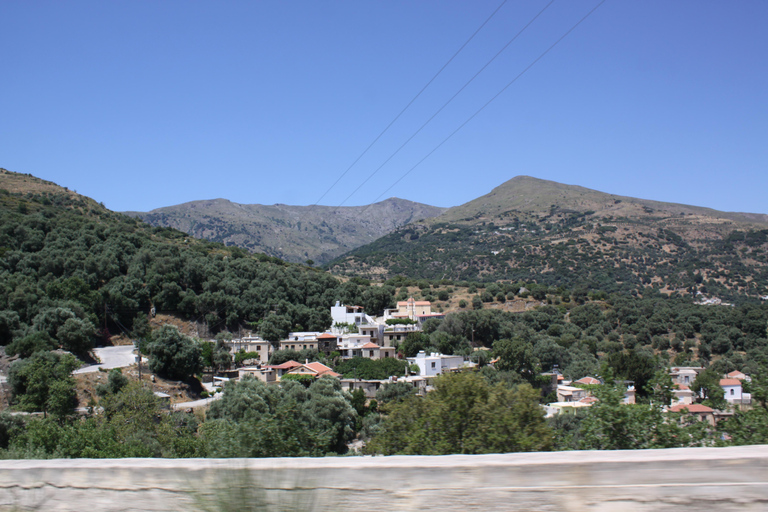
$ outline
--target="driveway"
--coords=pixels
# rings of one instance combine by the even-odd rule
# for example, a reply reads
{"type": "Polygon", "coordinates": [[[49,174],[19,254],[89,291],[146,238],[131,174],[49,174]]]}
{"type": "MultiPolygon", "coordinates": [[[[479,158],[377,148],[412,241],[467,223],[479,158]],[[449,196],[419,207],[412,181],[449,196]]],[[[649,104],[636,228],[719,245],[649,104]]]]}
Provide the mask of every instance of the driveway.
{"type": "Polygon", "coordinates": [[[121,346],[97,348],[94,349],[94,354],[101,362],[100,364],[83,367],[74,371],[75,374],[96,372],[101,368],[107,369],[127,367],[136,363],[133,344],[132,345],[121,346]]]}
{"type": "Polygon", "coordinates": [[[223,395],[223,393],[218,393],[214,396],[209,398],[193,401],[177,403],[173,404],[172,407],[175,410],[185,410],[189,408],[194,408],[204,406],[206,406],[212,402],[212,401],[220,399],[223,395]]]}

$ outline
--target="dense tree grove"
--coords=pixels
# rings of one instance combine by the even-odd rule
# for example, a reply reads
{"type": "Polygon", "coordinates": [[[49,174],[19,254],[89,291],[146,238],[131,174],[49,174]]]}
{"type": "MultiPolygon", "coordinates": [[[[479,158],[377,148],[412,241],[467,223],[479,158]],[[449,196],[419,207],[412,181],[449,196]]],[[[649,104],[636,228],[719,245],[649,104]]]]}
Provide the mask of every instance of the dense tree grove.
{"type": "Polygon", "coordinates": [[[526,383],[510,389],[502,384],[492,386],[481,376],[475,372],[443,375],[435,381],[435,389],[424,398],[411,396],[392,406],[379,432],[366,447],[369,452],[388,455],[395,454],[415,454],[438,455],[456,453],[500,453],[518,451],[537,451],[550,449],[552,440],[551,433],[544,419],[544,412],[539,406],[539,392],[526,383]]]}
{"type": "Polygon", "coordinates": [[[147,314],[153,306],[157,312],[194,320],[214,333],[226,328],[254,327],[267,339],[278,340],[290,330],[322,330],[330,327],[329,305],[338,300],[362,305],[372,312],[393,305],[394,288],[370,287],[367,281],[341,282],[326,273],[261,255],[251,255],[240,249],[192,239],[173,229],[153,228],[134,219],[110,212],[89,200],[62,193],[14,194],[3,191],[0,195],[0,344],[10,346],[10,352],[25,355],[59,346],[79,355],[85,355],[94,344],[110,333],[130,332],[138,313],[147,314]]]}

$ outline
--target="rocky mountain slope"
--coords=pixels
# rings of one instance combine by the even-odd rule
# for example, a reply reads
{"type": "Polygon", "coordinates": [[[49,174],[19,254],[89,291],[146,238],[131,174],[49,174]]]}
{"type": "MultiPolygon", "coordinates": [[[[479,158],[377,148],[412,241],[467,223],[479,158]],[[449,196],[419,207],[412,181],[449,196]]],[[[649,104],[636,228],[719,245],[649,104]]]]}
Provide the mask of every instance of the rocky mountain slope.
{"type": "Polygon", "coordinates": [[[397,275],[438,279],[534,281],[554,286],[581,287],[611,291],[636,291],[652,286],[668,292],[758,296],[768,294],[768,215],[722,212],[706,208],[646,200],[604,193],[580,187],[520,176],[508,181],[484,196],[449,210],[437,217],[405,226],[332,262],[328,268],[340,274],[385,278],[397,275]]]}
{"type": "Polygon", "coordinates": [[[244,248],[252,252],[259,252],[293,262],[304,262],[309,259],[322,264],[350,250],[373,241],[408,223],[436,216],[446,209],[395,198],[391,198],[368,206],[346,207],[239,204],[223,199],[196,201],[153,210],[149,212],[124,212],[128,215],[137,217],[154,226],[172,227],[196,237],[244,248]]]}

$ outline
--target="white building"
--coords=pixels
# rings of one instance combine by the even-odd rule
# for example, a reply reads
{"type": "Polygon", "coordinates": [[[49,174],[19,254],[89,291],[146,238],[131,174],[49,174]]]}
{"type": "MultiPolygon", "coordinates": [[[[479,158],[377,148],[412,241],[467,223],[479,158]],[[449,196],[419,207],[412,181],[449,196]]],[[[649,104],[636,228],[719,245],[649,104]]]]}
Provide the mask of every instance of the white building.
{"type": "Polygon", "coordinates": [[[335,305],[336,306],[331,307],[331,313],[333,325],[342,324],[354,325],[359,328],[361,325],[372,324],[374,323],[374,319],[367,315],[364,311],[362,306],[349,306],[341,304],[338,300],[335,305]]]}
{"type": "Polygon", "coordinates": [[[742,384],[741,380],[732,378],[727,378],[723,379],[720,379],[720,386],[724,392],[724,397],[727,402],[733,404],[746,404],[751,403],[751,394],[743,392],[742,384]]]}
{"type": "Polygon", "coordinates": [[[419,376],[428,377],[438,375],[446,371],[456,370],[461,368],[474,366],[474,364],[465,362],[463,356],[452,356],[433,353],[427,355],[424,351],[420,351],[416,357],[406,359],[411,364],[416,364],[419,368],[419,376]]]}

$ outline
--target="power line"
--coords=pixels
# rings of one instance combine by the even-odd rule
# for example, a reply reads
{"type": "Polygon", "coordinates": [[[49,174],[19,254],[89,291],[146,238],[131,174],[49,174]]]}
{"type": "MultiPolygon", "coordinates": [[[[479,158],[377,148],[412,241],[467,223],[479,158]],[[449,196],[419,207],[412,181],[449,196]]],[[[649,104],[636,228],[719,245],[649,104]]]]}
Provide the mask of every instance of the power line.
{"type": "Polygon", "coordinates": [[[476,78],[530,26],[555,0],[552,0],[540,11],[488,61],[451,97],[425,122],[393,153],[375,170],[338,206],[341,206],[347,201],[396,155],[417,135],[444,109],[476,78]]]}
{"type": "MultiPolygon", "coordinates": [[[[417,167],[435,152],[446,142],[451,138],[504,92],[556,46],[585,20],[607,0],[601,0],[598,4],[567,31],[514,78],[508,83],[496,94],[436,146],[389,187],[380,194],[371,204],[375,203],[401,181],[406,177],[417,167]]],[[[362,216],[371,205],[369,205],[360,215],[362,216]]]]}
{"type": "Polygon", "coordinates": [[[341,180],[388,130],[429,86],[467,45],[495,15],[508,0],[504,0],[480,26],[463,44],[425,85],[409,102],[385,128],[352,163],[342,174],[323,194],[313,205],[317,205],[341,180]]]}

